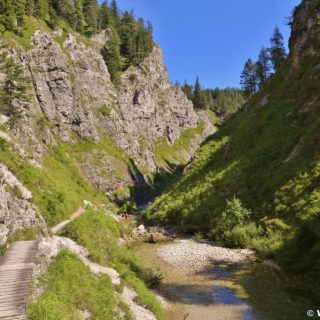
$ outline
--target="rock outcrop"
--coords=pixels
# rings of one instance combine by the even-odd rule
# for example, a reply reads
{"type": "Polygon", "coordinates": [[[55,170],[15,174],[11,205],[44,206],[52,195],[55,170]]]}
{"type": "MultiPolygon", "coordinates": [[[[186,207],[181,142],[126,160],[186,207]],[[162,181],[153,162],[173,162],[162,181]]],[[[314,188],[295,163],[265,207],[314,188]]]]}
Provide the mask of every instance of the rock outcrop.
{"type": "Polygon", "coordinates": [[[180,88],[171,86],[166,68],[164,66],[162,52],[158,46],[155,46],[150,56],[143,61],[139,67],[131,67],[122,75],[121,82],[121,86],[118,95],[118,109],[114,113],[114,117],[110,124],[113,130],[117,142],[132,158],[137,159],[143,165],[147,165],[151,171],[155,171],[157,168],[154,158],[154,146],[157,139],[164,137],[170,145],[178,139],[184,130],[195,127],[199,124],[200,118],[195,112],[192,104],[186,97],[180,88]]]}
{"type": "Polygon", "coordinates": [[[165,139],[169,145],[173,144],[185,130],[202,125],[204,129],[202,135],[196,135],[190,144],[190,149],[182,153],[187,162],[201,142],[209,135],[213,133],[214,129],[206,113],[195,113],[192,104],[179,87],[171,86],[167,71],[163,63],[163,56],[160,47],[155,45],[151,54],[138,66],[132,66],[122,75],[120,88],[115,88],[111,81],[107,67],[100,52],[101,42],[109,39],[105,33],[85,42],[79,35],[73,34],[64,35],[61,30],[52,33],[36,30],[31,39],[31,49],[26,52],[20,47],[15,48],[16,57],[25,67],[26,75],[30,76],[33,86],[33,99],[28,109],[24,110],[11,126],[11,133],[17,141],[31,149],[34,157],[40,162],[43,155],[50,146],[62,142],[75,144],[84,139],[92,142],[98,145],[102,142],[119,147],[124,156],[121,159],[115,155],[97,148],[81,155],[81,161],[77,164],[90,181],[106,193],[123,186],[128,186],[143,182],[141,169],[145,168],[152,173],[159,169],[155,159],[155,145],[159,139],[165,139]],[[65,37],[64,41],[58,40],[65,37]]]}
{"type": "Polygon", "coordinates": [[[294,12],[292,24],[292,30],[289,44],[290,48],[290,55],[292,59],[294,67],[298,67],[300,62],[304,57],[309,56],[313,56],[317,54],[318,48],[320,24],[320,12],[316,3],[316,1],[308,0],[303,0],[301,5],[297,6],[294,12]]]}
{"type": "Polygon", "coordinates": [[[5,244],[9,235],[20,229],[28,227],[38,227],[45,230],[44,220],[38,215],[37,208],[29,201],[33,198],[31,192],[26,189],[6,166],[0,163],[0,246],[5,244]]]}

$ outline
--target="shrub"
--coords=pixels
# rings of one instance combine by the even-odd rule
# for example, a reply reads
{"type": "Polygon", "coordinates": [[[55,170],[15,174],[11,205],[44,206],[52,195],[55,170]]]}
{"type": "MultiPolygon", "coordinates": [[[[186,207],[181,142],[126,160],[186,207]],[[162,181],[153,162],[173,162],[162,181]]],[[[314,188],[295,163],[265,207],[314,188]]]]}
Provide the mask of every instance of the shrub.
{"type": "Polygon", "coordinates": [[[196,232],[193,236],[192,239],[196,241],[200,241],[204,239],[204,236],[202,231],[200,231],[196,232]]]}
{"type": "Polygon", "coordinates": [[[235,197],[231,200],[227,200],[227,205],[225,210],[223,211],[219,225],[219,229],[226,231],[231,231],[233,228],[241,226],[250,219],[251,213],[252,215],[251,211],[243,207],[241,201],[235,197]]]}
{"type": "Polygon", "coordinates": [[[158,269],[145,268],[141,268],[139,272],[138,271],[138,276],[147,284],[148,288],[155,289],[159,287],[163,279],[163,276],[160,270],[158,269]]]}
{"type": "Polygon", "coordinates": [[[223,234],[222,239],[226,245],[233,247],[246,247],[250,245],[252,241],[252,239],[258,236],[261,232],[261,228],[257,228],[256,224],[254,223],[248,223],[250,224],[246,224],[243,226],[239,226],[235,227],[230,231],[225,231],[223,234]]]}

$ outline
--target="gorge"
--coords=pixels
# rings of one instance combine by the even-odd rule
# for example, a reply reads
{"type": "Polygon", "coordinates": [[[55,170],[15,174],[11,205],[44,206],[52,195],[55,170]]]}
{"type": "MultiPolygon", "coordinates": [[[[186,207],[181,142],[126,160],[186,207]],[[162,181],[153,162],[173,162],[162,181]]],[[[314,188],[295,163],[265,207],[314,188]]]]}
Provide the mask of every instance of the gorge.
{"type": "Polygon", "coordinates": [[[8,255],[18,243],[22,249],[25,241],[37,246],[36,254],[30,262],[33,272],[32,285],[27,287],[28,299],[17,300],[10,287],[8,295],[0,294],[0,319],[28,319],[32,320],[61,319],[189,319],[307,319],[307,311],[319,308],[320,227],[319,96],[320,38],[320,1],[304,0],[293,11],[288,56],[259,89],[242,101],[237,90],[226,90],[222,93],[238,102],[228,110],[214,107],[213,96],[222,92],[210,90],[190,93],[188,85],[171,84],[161,48],[152,40],[152,27],[128,12],[120,13],[115,1],[98,5],[97,1],[27,1],[19,7],[5,0],[0,5],[0,256],[0,287],[16,276],[10,273],[18,269],[13,262],[7,267],[8,255]],[[210,96],[211,108],[205,95],[210,96]]]}

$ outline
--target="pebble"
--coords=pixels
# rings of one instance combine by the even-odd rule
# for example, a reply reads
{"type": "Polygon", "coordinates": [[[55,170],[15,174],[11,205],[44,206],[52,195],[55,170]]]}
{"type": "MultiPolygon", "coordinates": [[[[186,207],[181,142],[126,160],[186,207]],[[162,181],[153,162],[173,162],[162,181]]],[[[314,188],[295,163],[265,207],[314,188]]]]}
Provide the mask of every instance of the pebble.
{"type": "Polygon", "coordinates": [[[210,265],[212,266],[222,264],[234,264],[243,263],[249,260],[249,258],[253,256],[253,251],[246,249],[231,249],[212,245],[208,243],[191,240],[179,240],[171,244],[163,246],[157,249],[156,252],[159,257],[168,263],[178,268],[185,273],[192,273],[197,272],[210,265]]]}

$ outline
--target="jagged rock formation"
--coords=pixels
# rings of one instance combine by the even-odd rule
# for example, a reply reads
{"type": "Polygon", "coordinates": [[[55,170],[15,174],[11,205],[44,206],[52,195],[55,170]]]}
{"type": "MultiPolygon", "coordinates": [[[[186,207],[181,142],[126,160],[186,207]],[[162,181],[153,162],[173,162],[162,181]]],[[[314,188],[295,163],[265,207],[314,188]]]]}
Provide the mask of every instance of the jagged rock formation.
{"type": "Polygon", "coordinates": [[[292,31],[289,44],[290,48],[290,51],[294,67],[298,67],[300,62],[304,57],[309,56],[313,56],[317,54],[317,48],[316,46],[319,33],[319,29],[320,13],[317,7],[317,1],[305,0],[300,6],[296,7],[293,18],[292,25],[292,31]]]}
{"type": "Polygon", "coordinates": [[[168,144],[174,143],[184,131],[202,124],[205,128],[202,134],[195,136],[191,144],[192,148],[183,153],[183,157],[188,161],[196,148],[214,129],[206,113],[197,114],[194,110],[192,104],[180,89],[170,85],[168,74],[163,62],[162,50],[156,45],[150,55],[137,67],[131,67],[122,75],[120,88],[116,89],[111,82],[109,72],[99,51],[96,38],[92,41],[92,45],[82,44],[80,36],[68,34],[61,45],[55,39],[63,35],[61,30],[51,34],[38,30],[31,36],[32,48],[26,52],[20,47],[15,49],[17,56],[26,68],[26,73],[32,78],[34,98],[28,110],[24,110],[12,126],[11,132],[17,141],[32,148],[33,157],[39,160],[49,147],[60,142],[76,143],[83,138],[98,143],[105,140],[107,144],[112,143],[121,148],[128,161],[116,159],[107,152],[94,151],[82,156],[79,165],[90,181],[104,191],[108,192],[119,187],[131,185],[144,180],[139,171],[143,167],[154,173],[158,168],[154,155],[155,144],[159,138],[165,138],[168,144]],[[92,157],[98,154],[99,161],[94,166],[92,157]],[[120,178],[114,171],[124,172],[120,178]],[[118,167],[114,168],[117,161],[118,167]]]}
{"type": "Polygon", "coordinates": [[[38,215],[37,208],[29,201],[33,198],[31,192],[26,189],[6,166],[0,163],[0,246],[6,242],[9,235],[22,228],[27,227],[39,227],[45,229],[43,219],[38,215]]]}
{"type": "Polygon", "coordinates": [[[163,64],[162,50],[156,45],[151,54],[138,68],[134,67],[130,67],[123,75],[121,81],[121,86],[118,96],[119,101],[118,108],[114,113],[114,119],[110,124],[113,128],[117,143],[128,152],[128,154],[134,158],[138,158],[143,164],[148,166],[151,171],[155,171],[157,167],[154,158],[154,144],[158,138],[164,137],[170,145],[179,138],[181,133],[185,130],[197,126],[202,119],[195,112],[192,105],[180,88],[170,86],[168,74],[166,69],[163,64]]]}

